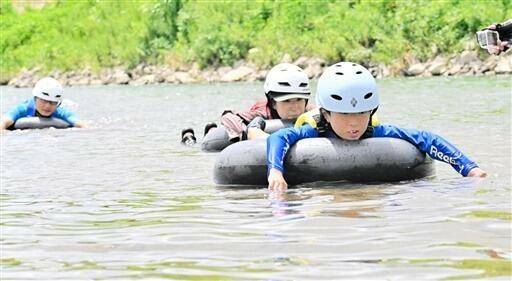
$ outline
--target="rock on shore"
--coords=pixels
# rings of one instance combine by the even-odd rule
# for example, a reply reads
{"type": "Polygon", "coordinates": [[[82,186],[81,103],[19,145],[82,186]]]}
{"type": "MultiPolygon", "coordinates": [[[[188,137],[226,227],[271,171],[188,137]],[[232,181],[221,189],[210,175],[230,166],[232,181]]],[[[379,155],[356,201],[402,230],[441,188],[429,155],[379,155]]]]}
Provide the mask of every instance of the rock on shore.
{"type": "MultiPolygon", "coordinates": [[[[182,84],[208,82],[230,82],[264,80],[268,70],[261,70],[253,64],[240,61],[231,67],[225,67],[200,69],[197,64],[182,66],[178,69],[165,65],[156,65],[140,64],[129,70],[120,67],[105,69],[98,73],[87,70],[65,72],[56,71],[48,75],[55,78],[65,85],[72,86],[121,84],[140,85],[165,83],[170,84],[182,84]]],[[[459,54],[448,57],[441,55],[425,62],[420,62],[414,58],[409,59],[407,65],[397,69],[383,64],[365,63],[375,77],[382,78],[399,75],[424,77],[433,76],[474,75],[499,75],[512,73],[512,51],[500,56],[488,56],[482,61],[478,56],[476,51],[466,50],[459,54]]],[[[300,57],[293,62],[287,54],[283,56],[282,62],[291,62],[303,68],[310,78],[318,78],[328,64],[324,59],[316,58],[300,57]]],[[[21,71],[16,77],[1,83],[16,87],[32,87],[43,75],[39,68],[21,71]]]]}

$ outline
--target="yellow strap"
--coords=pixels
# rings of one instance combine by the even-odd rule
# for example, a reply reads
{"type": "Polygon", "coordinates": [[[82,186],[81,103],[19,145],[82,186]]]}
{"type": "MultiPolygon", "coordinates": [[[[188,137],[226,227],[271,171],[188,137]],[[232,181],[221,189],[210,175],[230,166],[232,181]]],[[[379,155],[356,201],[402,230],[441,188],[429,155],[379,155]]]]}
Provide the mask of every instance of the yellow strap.
{"type": "Polygon", "coordinates": [[[304,124],[308,124],[314,128],[317,128],[317,118],[319,121],[319,115],[320,113],[318,108],[304,113],[298,117],[295,123],[294,127],[298,128],[299,127],[303,126],[304,124]]]}
{"type": "Polygon", "coordinates": [[[372,126],[376,126],[380,125],[380,120],[378,118],[377,114],[375,114],[370,118],[372,118],[371,120],[371,124],[372,126]]]}

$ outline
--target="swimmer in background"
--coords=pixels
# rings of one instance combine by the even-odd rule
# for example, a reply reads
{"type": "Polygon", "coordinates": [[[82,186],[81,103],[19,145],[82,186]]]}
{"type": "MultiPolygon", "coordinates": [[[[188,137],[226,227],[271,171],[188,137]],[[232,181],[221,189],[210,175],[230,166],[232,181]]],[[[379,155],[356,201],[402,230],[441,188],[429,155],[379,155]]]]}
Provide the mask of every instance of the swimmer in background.
{"type": "Polygon", "coordinates": [[[60,106],[63,100],[63,87],[56,79],[49,77],[45,77],[37,82],[32,91],[33,98],[31,98],[13,108],[5,114],[1,122],[1,130],[11,129],[16,121],[21,118],[28,117],[34,117],[57,118],[65,121],[74,127],[83,128],[88,126],[83,122],[78,120],[77,116],[71,111],[60,106]]]}

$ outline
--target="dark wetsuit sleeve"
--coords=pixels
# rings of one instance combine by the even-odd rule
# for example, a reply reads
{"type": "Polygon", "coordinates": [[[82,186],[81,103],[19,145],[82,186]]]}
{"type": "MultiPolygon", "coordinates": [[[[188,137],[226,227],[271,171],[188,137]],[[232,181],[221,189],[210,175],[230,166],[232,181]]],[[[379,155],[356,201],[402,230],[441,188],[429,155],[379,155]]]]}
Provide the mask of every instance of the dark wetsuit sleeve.
{"type": "Polygon", "coordinates": [[[470,170],[478,166],[477,164],[466,156],[457,148],[446,140],[439,136],[430,132],[413,129],[407,129],[401,128],[391,125],[382,125],[374,127],[373,134],[374,137],[387,137],[403,139],[413,144],[422,152],[428,154],[431,158],[448,163],[459,173],[464,176],[467,176],[470,170]]]}
{"type": "Polygon", "coordinates": [[[309,125],[305,125],[298,128],[287,128],[281,129],[274,133],[269,136],[267,140],[267,162],[268,172],[273,168],[278,170],[284,173],[284,159],[289,148],[299,140],[301,139],[317,137],[318,135],[318,131],[309,125]]]}

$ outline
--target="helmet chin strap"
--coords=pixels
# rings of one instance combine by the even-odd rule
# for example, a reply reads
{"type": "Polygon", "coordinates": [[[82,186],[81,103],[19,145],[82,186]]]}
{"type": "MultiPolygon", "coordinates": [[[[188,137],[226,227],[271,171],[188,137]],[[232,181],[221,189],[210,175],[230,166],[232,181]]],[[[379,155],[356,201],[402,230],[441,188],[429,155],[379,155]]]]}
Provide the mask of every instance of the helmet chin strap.
{"type": "Polygon", "coordinates": [[[372,110],[370,115],[373,116],[377,111],[379,107],[378,105],[376,108],[372,110]]]}
{"type": "Polygon", "coordinates": [[[368,126],[372,126],[372,125],[373,121],[372,123],[373,115],[377,112],[378,108],[378,105],[376,108],[371,111],[369,121],[368,126]]]}

